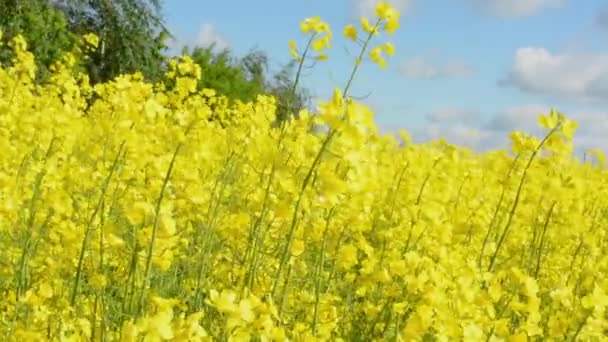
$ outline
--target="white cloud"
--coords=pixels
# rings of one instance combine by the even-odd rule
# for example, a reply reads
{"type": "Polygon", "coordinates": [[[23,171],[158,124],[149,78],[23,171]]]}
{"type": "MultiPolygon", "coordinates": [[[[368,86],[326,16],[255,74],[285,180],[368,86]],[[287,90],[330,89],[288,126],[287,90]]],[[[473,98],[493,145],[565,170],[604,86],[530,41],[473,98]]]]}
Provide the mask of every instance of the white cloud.
{"type": "Polygon", "coordinates": [[[600,27],[604,29],[608,30],[608,7],[601,9],[598,13],[596,17],[596,24],[600,27]]]}
{"type": "Polygon", "coordinates": [[[417,132],[413,132],[414,137],[416,142],[426,142],[445,138],[449,143],[467,147],[475,150],[482,151],[499,145],[493,146],[489,146],[487,142],[490,141],[496,143],[497,139],[493,139],[497,134],[483,127],[482,122],[482,118],[476,110],[452,106],[436,107],[426,116],[427,122],[423,124],[417,132]]]}
{"type": "MultiPolygon", "coordinates": [[[[475,8],[485,13],[496,16],[503,17],[516,17],[533,15],[545,9],[558,8],[562,6],[566,0],[463,0],[475,8]]],[[[374,16],[375,7],[381,0],[352,0],[357,16],[374,16]]],[[[385,0],[402,12],[408,10],[413,0],[385,0]]]]}
{"type": "Polygon", "coordinates": [[[569,117],[575,121],[579,122],[579,126],[575,135],[574,141],[577,148],[581,151],[591,148],[600,148],[606,153],[608,153],[608,135],[605,133],[608,132],[608,111],[586,111],[580,110],[572,113],[569,117]]]}
{"type": "Polygon", "coordinates": [[[460,61],[451,61],[443,65],[440,65],[432,62],[428,57],[422,56],[417,56],[403,62],[400,67],[401,74],[409,78],[416,79],[422,79],[427,80],[453,78],[466,78],[471,76],[474,72],[470,66],[460,61]]]}
{"type": "Polygon", "coordinates": [[[169,39],[167,43],[170,55],[174,55],[179,54],[182,47],[183,47],[184,43],[179,37],[174,37],[170,39],[169,39]]]}
{"type": "Polygon", "coordinates": [[[479,114],[475,111],[470,110],[462,108],[454,107],[441,107],[435,109],[430,112],[427,118],[431,123],[453,123],[455,122],[468,123],[468,124],[476,122],[479,118],[479,114]]]}
{"type": "Polygon", "coordinates": [[[472,67],[460,61],[452,61],[445,64],[442,68],[442,74],[449,78],[466,78],[472,76],[474,72],[472,67]]]}
{"type": "Polygon", "coordinates": [[[474,149],[482,145],[482,143],[487,137],[488,132],[483,131],[478,128],[471,125],[460,123],[449,125],[444,125],[432,123],[427,126],[424,134],[428,140],[437,140],[441,138],[445,138],[447,142],[457,145],[472,148],[474,149]]]}
{"type": "Polygon", "coordinates": [[[210,23],[204,23],[200,25],[199,29],[195,34],[185,35],[180,34],[176,36],[168,42],[169,52],[170,55],[180,55],[183,47],[187,46],[192,47],[208,47],[214,43],[216,51],[218,50],[222,50],[229,47],[228,40],[217,30],[216,26],[210,23]]]}
{"type": "Polygon", "coordinates": [[[536,124],[538,115],[548,113],[552,109],[548,106],[539,104],[528,104],[524,105],[510,107],[499,113],[493,117],[484,125],[484,129],[504,133],[508,133],[516,130],[520,130],[532,133],[539,131],[536,124]]]}
{"type": "MultiPolygon", "coordinates": [[[[382,1],[382,0],[352,0],[354,5],[355,11],[357,16],[365,16],[369,18],[375,16],[375,8],[378,3],[382,1]]],[[[386,1],[402,13],[408,9],[411,2],[410,0],[385,0],[386,1]]]]}
{"type": "Polygon", "coordinates": [[[229,45],[225,37],[220,33],[219,33],[214,25],[209,23],[205,23],[201,25],[194,42],[195,45],[205,47],[210,46],[215,43],[215,49],[222,50],[228,47],[229,45]]]}
{"type": "MultiPolygon", "coordinates": [[[[481,129],[490,133],[495,139],[502,140],[502,145],[508,144],[507,134],[515,130],[518,130],[533,134],[538,137],[540,137],[547,132],[538,126],[537,121],[538,114],[548,114],[551,108],[550,106],[538,104],[530,104],[521,106],[511,107],[496,115],[486,124],[481,129]]],[[[599,148],[608,153],[608,135],[604,132],[608,132],[608,112],[579,109],[571,111],[563,111],[568,118],[579,123],[574,139],[576,154],[580,156],[586,149],[593,148],[599,148]]],[[[560,108],[555,109],[562,111],[560,108]]]]}
{"type": "Polygon", "coordinates": [[[504,85],[512,85],[527,92],[557,96],[567,96],[585,102],[608,101],[608,53],[600,54],[571,53],[553,54],[543,48],[531,47],[517,49],[508,78],[499,82],[504,85]]]}
{"type": "Polygon", "coordinates": [[[562,6],[565,2],[565,0],[465,0],[476,8],[486,13],[501,17],[517,17],[533,15],[544,9],[555,8],[562,6]]]}
{"type": "Polygon", "coordinates": [[[409,60],[405,61],[401,64],[400,70],[402,74],[410,78],[419,79],[431,79],[436,78],[439,72],[435,66],[427,60],[422,57],[416,57],[409,60]]]}
{"type": "MultiPolygon", "coordinates": [[[[453,107],[440,108],[433,111],[427,118],[428,122],[414,135],[416,141],[424,142],[441,138],[446,138],[448,142],[459,145],[468,147],[480,152],[487,151],[493,149],[510,147],[509,133],[516,130],[523,131],[540,137],[547,132],[538,126],[537,121],[538,114],[548,114],[552,107],[542,104],[528,104],[506,108],[483,122],[475,111],[453,107]]],[[[574,139],[575,149],[575,155],[580,157],[588,148],[599,148],[608,154],[608,111],[578,109],[564,112],[567,117],[579,123],[574,139]]]]}

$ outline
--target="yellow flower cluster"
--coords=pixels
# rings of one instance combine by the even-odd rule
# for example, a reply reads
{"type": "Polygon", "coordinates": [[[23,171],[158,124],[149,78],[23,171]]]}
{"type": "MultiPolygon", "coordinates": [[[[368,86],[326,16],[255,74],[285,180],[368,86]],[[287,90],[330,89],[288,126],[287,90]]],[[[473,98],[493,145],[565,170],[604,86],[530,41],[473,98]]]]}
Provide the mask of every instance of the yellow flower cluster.
{"type": "MultiPolygon", "coordinates": [[[[347,97],[348,85],[313,113],[304,111],[281,127],[274,126],[275,98],[260,96],[255,102],[230,104],[209,89],[196,90],[196,79],[205,76],[187,56],[171,62],[167,76],[175,85],[145,83],[139,74],[121,76],[113,81],[90,87],[86,78],[70,71],[72,56],[58,62],[47,84],[34,84],[34,59],[19,36],[10,43],[16,55],[11,65],[0,66],[0,294],[0,340],[5,341],[431,341],[607,340],[608,291],[608,175],[601,152],[595,150],[593,163],[572,159],[571,144],[576,125],[556,110],[538,119],[548,133],[539,139],[523,133],[513,134],[513,156],[504,150],[481,154],[440,141],[415,145],[405,130],[399,138],[378,135],[370,109],[347,97]],[[233,121],[224,128],[208,118],[218,114],[233,121]],[[94,92],[98,99],[87,109],[87,98],[94,92]]],[[[399,14],[383,3],[376,11],[385,30],[392,32],[399,14]]],[[[328,26],[315,19],[303,22],[303,31],[329,33],[328,26]]],[[[357,38],[350,27],[347,36],[357,38]]]]}
{"type": "MultiPolygon", "coordinates": [[[[382,28],[387,34],[392,35],[399,26],[399,13],[386,2],[380,2],[376,7],[377,22],[373,26],[367,17],[361,17],[360,23],[362,30],[368,34],[367,40],[359,40],[357,28],[353,24],[346,25],[343,31],[344,36],[353,41],[366,46],[372,37],[378,35],[382,28]]],[[[385,42],[376,46],[369,51],[369,56],[371,60],[382,68],[386,68],[387,64],[385,58],[383,57],[383,53],[390,57],[395,53],[395,48],[393,44],[389,42],[385,42]]]]}
{"type": "Polygon", "coordinates": [[[326,60],[329,56],[325,53],[321,53],[322,51],[331,47],[331,40],[333,36],[331,29],[328,23],[322,21],[319,16],[314,16],[316,17],[307,18],[300,23],[300,31],[305,34],[311,34],[306,47],[302,54],[298,51],[296,41],[291,39],[289,42],[289,47],[290,55],[297,61],[301,63],[306,57],[310,49],[320,53],[314,57],[317,60],[326,60]]]}

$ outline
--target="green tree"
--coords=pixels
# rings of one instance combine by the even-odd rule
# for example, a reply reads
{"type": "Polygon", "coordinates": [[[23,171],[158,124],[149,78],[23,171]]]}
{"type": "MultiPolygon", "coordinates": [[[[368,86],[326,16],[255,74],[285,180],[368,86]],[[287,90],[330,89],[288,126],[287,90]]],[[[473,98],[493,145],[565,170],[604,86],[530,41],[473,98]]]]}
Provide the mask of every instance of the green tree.
{"type": "Polygon", "coordinates": [[[186,47],[182,50],[182,54],[190,56],[201,68],[202,77],[198,84],[199,89],[208,88],[216,90],[218,94],[223,95],[234,100],[249,101],[254,100],[258,94],[264,93],[265,89],[265,82],[264,73],[266,66],[262,57],[258,57],[258,53],[252,53],[248,55],[242,60],[235,58],[230,50],[226,48],[218,52],[214,51],[215,45],[204,47],[198,47],[192,48],[186,47]]]}
{"type": "MultiPolygon", "coordinates": [[[[162,15],[160,0],[1,0],[0,5],[0,28],[8,40],[18,34],[22,34],[28,42],[29,50],[35,54],[41,80],[48,72],[48,67],[64,53],[73,50],[82,35],[94,32],[100,39],[99,48],[91,53],[82,66],[88,73],[93,84],[110,80],[121,74],[139,71],[149,80],[154,81],[162,79],[165,59],[166,41],[170,36],[170,32],[166,29],[162,15]]],[[[0,51],[0,63],[10,63],[11,53],[9,47],[3,47],[0,51]]]]}
{"type": "MultiPolygon", "coordinates": [[[[79,38],[73,34],[63,13],[55,8],[49,0],[1,0],[0,5],[0,29],[3,33],[3,39],[11,39],[19,34],[23,35],[28,44],[28,48],[35,56],[38,68],[37,78],[44,79],[48,73],[48,67],[65,52],[73,49],[79,38]]],[[[5,44],[0,49],[0,64],[9,64],[12,57],[12,50],[5,44]]]]}
{"type": "Polygon", "coordinates": [[[312,95],[309,90],[300,86],[294,88],[295,74],[297,63],[292,60],[273,76],[273,80],[268,86],[268,93],[274,95],[277,100],[277,121],[280,122],[289,118],[292,116],[298,117],[298,113],[303,109],[309,107],[312,95]]]}
{"type": "MultiPolygon", "coordinates": [[[[110,80],[121,74],[140,72],[150,81],[160,81],[164,79],[167,46],[166,41],[172,36],[164,24],[160,0],[0,0],[0,28],[9,39],[18,34],[23,34],[37,59],[41,80],[48,72],[48,67],[64,53],[73,49],[83,34],[94,33],[100,38],[98,49],[89,53],[89,59],[80,61],[93,84],[110,80]]],[[[274,74],[270,73],[267,53],[254,48],[241,58],[236,58],[228,48],[216,53],[215,46],[204,47],[184,48],[183,54],[190,55],[201,67],[203,76],[198,85],[200,89],[211,88],[233,100],[252,101],[259,94],[275,95],[278,103],[277,121],[283,120],[305,107],[310,98],[306,89],[293,89],[294,64],[290,63],[274,74]]],[[[10,49],[5,45],[0,51],[0,63],[9,63],[11,56],[10,49]]]]}
{"type": "Polygon", "coordinates": [[[243,58],[236,58],[230,50],[226,48],[216,52],[214,44],[206,47],[182,48],[182,54],[190,56],[201,68],[202,77],[198,84],[199,89],[210,88],[233,100],[250,101],[260,94],[273,95],[277,101],[277,121],[279,122],[297,113],[308,105],[310,101],[310,91],[301,87],[293,89],[295,69],[295,63],[289,63],[274,74],[269,70],[268,56],[265,52],[255,48],[250,50],[243,58]]]}
{"type": "Polygon", "coordinates": [[[149,80],[154,81],[160,80],[163,75],[163,68],[166,57],[164,52],[167,48],[166,42],[171,34],[165,26],[162,14],[161,0],[55,0],[53,6],[63,13],[67,20],[70,30],[77,35],[81,35],[92,32],[98,35],[100,39],[99,48],[91,54],[91,58],[86,67],[93,83],[108,81],[121,74],[140,72],[149,80]]]}

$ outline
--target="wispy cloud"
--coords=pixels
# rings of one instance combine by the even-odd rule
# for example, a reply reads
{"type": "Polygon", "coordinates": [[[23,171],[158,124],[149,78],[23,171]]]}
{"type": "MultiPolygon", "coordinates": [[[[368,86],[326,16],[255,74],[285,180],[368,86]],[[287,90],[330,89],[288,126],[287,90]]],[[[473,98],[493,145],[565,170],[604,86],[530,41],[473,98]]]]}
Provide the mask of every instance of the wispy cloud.
{"type": "Polygon", "coordinates": [[[439,123],[450,124],[458,122],[468,124],[473,123],[479,120],[479,114],[477,111],[463,108],[446,106],[444,107],[439,107],[434,109],[427,115],[427,119],[432,123],[439,123]]]}
{"type": "Polygon", "coordinates": [[[565,0],[464,0],[482,12],[492,15],[502,17],[517,17],[534,15],[543,10],[553,8],[557,8],[565,4],[565,0]]]}
{"type": "Polygon", "coordinates": [[[214,44],[217,49],[221,50],[229,46],[227,39],[221,34],[213,24],[207,23],[203,23],[200,28],[197,34],[194,42],[196,45],[205,47],[210,46],[214,44]]]}
{"type": "Polygon", "coordinates": [[[177,36],[176,38],[169,42],[169,46],[170,50],[177,53],[185,46],[189,46],[208,47],[214,44],[214,48],[218,50],[222,50],[229,47],[230,45],[226,37],[220,33],[214,24],[208,23],[202,23],[199,27],[198,31],[193,35],[187,35],[177,36]]]}
{"type": "Polygon", "coordinates": [[[605,8],[600,9],[596,17],[596,23],[599,27],[603,29],[608,30],[608,7],[603,7],[605,8]]]}
{"type": "Polygon", "coordinates": [[[410,59],[406,60],[401,64],[400,69],[401,74],[408,78],[414,79],[425,80],[461,78],[467,78],[473,75],[474,71],[472,67],[461,61],[455,60],[442,64],[435,63],[426,56],[418,56],[410,59]]]}
{"type": "MultiPolygon", "coordinates": [[[[377,4],[384,0],[357,0],[352,0],[353,2],[355,13],[358,16],[362,16],[371,17],[375,16],[375,8],[377,4]]],[[[407,11],[411,3],[411,0],[385,0],[389,3],[395,8],[401,12],[407,11]]]]}
{"type": "MultiPolygon", "coordinates": [[[[415,135],[417,141],[421,142],[445,138],[448,142],[468,147],[480,152],[501,148],[509,148],[509,133],[515,131],[523,131],[539,137],[546,133],[537,123],[537,115],[550,113],[551,106],[537,103],[532,103],[508,107],[492,115],[484,116],[474,110],[456,107],[443,107],[435,109],[427,117],[427,121],[415,135]],[[482,120],[483,116],[489,119],[482,120]]],[[[599,148],[608,153],[608,136],[604,133],[608,131],[608,111],[586,110],[580,109],[569,112],[565,112],[566,116],[579,123],[574,140],[577,156],[581,156],[587,150],[591,148],[599,148]]]]}

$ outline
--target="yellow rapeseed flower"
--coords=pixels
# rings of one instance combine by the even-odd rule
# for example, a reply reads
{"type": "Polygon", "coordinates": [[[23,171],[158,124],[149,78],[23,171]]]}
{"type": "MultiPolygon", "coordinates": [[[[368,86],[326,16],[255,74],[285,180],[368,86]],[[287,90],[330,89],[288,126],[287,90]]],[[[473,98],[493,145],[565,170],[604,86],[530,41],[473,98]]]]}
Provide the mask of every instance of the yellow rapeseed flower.
{"type": "Polygon", "coordinates": [[[293,59],[294,58],[295,60],[299,60],[300,58],[297,48],[295,40],[289,40],[289,52],[293,59]]]}
{"type": "MultiPolygon", "coordinates": [[[[87,79],[74,74],[80,53],[67,54],[50,68],[48,80],[36,82],[36,60],[22,38],[14,38],[11,63],[0,66],[0,263],[0,288],[4,299],[0,304],[0,340],[120,340],[233,341],[350,340],[363,324],[367,340],[558,340],[566,337],[589,341],[605,339],[608,268],[605,209],[608,203],[604,154],[593,152],[600,163],[583,163],[573,155],[576,124],[555,109],[538,122],[553,134],[545,138],[517,131],[511,135],[514,154],[504,149],[481,154],[449,143],[446,139],[418,145],[405,130],[398,136],[380,133],[371,108],[352,97],[339,88],[317,109],[303,109],[300,116],[275,125],[278,103],[275,97],[261,95],[248,102],[222,96],[213,89],[197,89],[200,68],[188,57],[169,60],[166,82],[149,83],[139,71],[92,87],[87,79]]],[[[317,17],[303,23],[310,43],[323,50],[330,45],[331,28],[317,17]]],[[[379,64],[394,53],[393,44],[369,41],[364,52],[379,64]]],[[[385,3],[377,6],[378,31],[398,24],[398,13],[385,3]]],[[[345,37],[362,43],[361,32],[345,27],[345,37]]],[[[312,53],[311,58],[325,59],[325,51],[312,53]]],[[[289,42],[289,49],[297,52],[295,42],[289,42]]]]}
{"type": "Polygon", "coordinates": [[[316,17],[312,17],[304,19],[300,24],[300,28],[301,32],[306,33],[310,32],[318,28],[319,28],[320,24],[321,24],[321,20],[319,16],[314,16],[316,17]]]}
{"type": "Polygon", "coordinates": [[[316,51],[320,51],[325,49],[331,46],[330,36],[324,36],[314,40],[312,44],[312,49],[316,51]]]}
{"type": "Polygon", "coordinates": [[[92,33],[89,33],[83,36],[84,40],[93,47],[96,48],[98,47],[99,43],[99,38],[96,34],[92,33]]]}
{"type": "Polygon", "coordinates": [[[350,24],[346,26],[345,27],[343,31],[343,35],[347,38],[354,41],[357,41],[357,30],[355,26],[351,24],[350,24]]]}
{"type": "Polygon", "coordinates": [[[382,68],[386,68],[387,64],[385,59],[384,59],[382,55],[382,51],[383,47],[381,46],[377,46],[373,48],[372,48],[369,53],[370,58],[373,62],[377,64],[382,68]]]}
{"type": "Polygon", "coordinates": [[[341,269],[348,270],[358,262],[357,249],[354,245],[348,244],[340,247],[337,258],[337,264],[341,269]]]}
{"type": "Polygon", "coordinates": [[[375,36],[378,32],[378,30],[377,26],[372,26],[369,21],[367,17],[361,17],[360,22],[362,27],[364,31],[368,33],[373,33],[375,36]]]}
{"type": "Polygon", "coordinates": [[[384,52],[389,56],[393,56],[395,51],[395,47],[391,42],[387,42],[382,45],[383,47],[384,52]]]}

